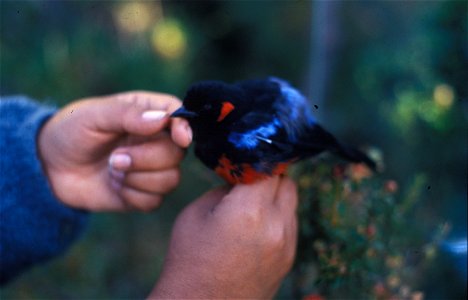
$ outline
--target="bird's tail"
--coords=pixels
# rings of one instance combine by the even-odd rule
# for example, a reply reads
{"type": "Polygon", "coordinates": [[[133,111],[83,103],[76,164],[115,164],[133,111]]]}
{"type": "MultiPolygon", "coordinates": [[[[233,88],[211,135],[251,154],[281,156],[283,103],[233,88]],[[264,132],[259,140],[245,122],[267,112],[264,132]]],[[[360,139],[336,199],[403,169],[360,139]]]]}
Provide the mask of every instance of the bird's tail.
{"type": "Polygon", "coordinates": [[[376,163],[371,159],[367,155],[361,151],[351,146],[346,145],[341,143],[330,133],[317,124],[315,124],[308,133],[307,142],[300,143],[300,149],[305,153],[304,157],[319,153],[327,150],[342,157],[343,158],[356,163],[364,163],[370,168],[374,171],[376,171],[376,163]]]}

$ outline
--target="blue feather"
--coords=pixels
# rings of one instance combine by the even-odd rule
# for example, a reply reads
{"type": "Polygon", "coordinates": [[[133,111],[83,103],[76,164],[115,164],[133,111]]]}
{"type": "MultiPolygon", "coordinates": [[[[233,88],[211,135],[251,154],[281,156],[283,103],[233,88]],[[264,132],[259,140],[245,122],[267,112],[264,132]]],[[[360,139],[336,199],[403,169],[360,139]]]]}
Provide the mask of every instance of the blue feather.
{"type": "Polygon", "coordinates": [[[287,82],[281,79],[274,77],[269,77],[269,80],[278,84],[280,88],[282,96],[285,101],[279,102],[281,103],[277,104],[283,106],[283,110],[287,109],[289,113],[290,118],[295,120],[306,117],[305,118],[310,125],[315,124],[316,121],[311,112],[309,106],[308,101],[305,96],[301,94],[298,90],[293,87],[287,82]]]}
{"type": "Polygon", "coordinates": [[[281,126],[280,122],[276,117],[272,122],[262,125],[252,130],[240,133],[238,132],[233,132],[229,134],[228,138],[229,142],[233,144],[236,148],[241,149],[254,149],[261,141],[269,138],[277,133],[277,129],[281,126]]]}

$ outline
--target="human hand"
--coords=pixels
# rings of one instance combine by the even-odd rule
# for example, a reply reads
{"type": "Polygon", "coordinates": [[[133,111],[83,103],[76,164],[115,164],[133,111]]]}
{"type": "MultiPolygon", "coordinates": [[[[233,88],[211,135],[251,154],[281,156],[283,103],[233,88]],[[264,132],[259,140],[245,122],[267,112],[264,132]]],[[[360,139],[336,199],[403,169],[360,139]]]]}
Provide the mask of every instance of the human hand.
{"type": "Polygon", "coordinates": [[[169,248],[161,276],[149,298],[269,298],[273,297],[283,278],[290,269],[294,258],[297,239],[297,222],[296,209],[298,200],[296,186],[290,179],[276,177],[248,185],[238,184],[231,189],[221,188],[210,191],[189,205],[179,216],[175,223],[169,248]]]}
{"type": "Polygon", "coordinates": [[[147,211],[158,207],[161,203],[163,195],[175,187],[179,181],[179,171],[178,166],[184,155],[183,147],[187,147],[191,141],[191,130],[186,121],[179,119],[170,120],[168,115],[182,105],[179,100],[169,95],[146,92],[129,92],[110,96],[90,98],[74,102],[62,109],[45,124],[38,137],[38,149],[40,158],[53,190],[58,199],[67,205],[76,208],[94,211],[122,211],[132,209],[147,211]],[[164,129],[170,126],[170,133],[164,129]]]}

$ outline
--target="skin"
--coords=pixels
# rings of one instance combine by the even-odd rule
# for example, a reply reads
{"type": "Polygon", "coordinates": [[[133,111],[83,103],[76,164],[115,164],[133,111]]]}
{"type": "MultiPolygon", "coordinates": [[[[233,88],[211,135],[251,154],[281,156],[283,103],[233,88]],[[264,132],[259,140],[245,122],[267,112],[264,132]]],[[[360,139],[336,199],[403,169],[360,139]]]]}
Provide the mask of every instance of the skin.
{"type": "MultiPolygon", "coordinates": [[[[70,207],[92,211],[123,211],[132,210],[149,211],[160,206],[164,195],[178,185],[180,176],[179,165],[184,155],[184,150],[191,142],[192,132],[184,119],[169,119],[168,115],[181,106],[180,101],[171,95],[143,92],[129,92],[110,96],[89,98],[74,102],[61,110],[45,124],[38,137],[38,152],[53,191],[61,202],[70,207]],[[123,154],[131,159],[124,161],[112,158],[123,154]],[[149,110],[152,118],[143,118],[149,110]],[[165,112],[165,116],[155,121],[155,115],[161,116],[165,112]]],[[[275,177],[249,185],[240,184],[233,187],[224,187],[213,189],[191,203],[177,218],[162,274],[148,298],[272,298],[284,277],[291,267],[295,253],[297,234],[297,195],[295,183],[285,177],[275,177]]]]}
{"type": "Polygon", "coordinates": [[[274,177],[249,185],[239,184],[231,188],[220,188],[210,191],[191,204],[179,215],[174,227],[168,252],[160,279],[148,298],[179,299],[247,298],[264,299],[273,297],[284,277],[291,268],[294,258],[297,239],[297,219],[296,215],[297,199],[296,186],[290,179],[274,177]]]}
{"type": "Polygon", "coordinates": [[[48,121],[39,134],[38,142],[39,154],[55,195],[65,204],[71,207],[93,211],[118,211],[135,210],[148,211],[158,207],[162,201],[162,196],[177,186],[180,176],[179,165],[184,155],[184,149],[191,143],[191,131],[186,121],[180,119],[170,120],[168,116],[182,104],[173,96],[162,94],[143,92],[131,92],[109,96],[84,99],[73,103],[60,110],[53,118],[48,121]],[[159,120],[146,120],[141,116],[148,111],[167,112],[166,116],[159,120]],[[127,154],[132,162],[128,166],[108,159],[116,154],[127,154]],[[97,194],[100,197],[90,197],[97,194]],[[170,127],[170,132],[165,129],[170,127]]]}

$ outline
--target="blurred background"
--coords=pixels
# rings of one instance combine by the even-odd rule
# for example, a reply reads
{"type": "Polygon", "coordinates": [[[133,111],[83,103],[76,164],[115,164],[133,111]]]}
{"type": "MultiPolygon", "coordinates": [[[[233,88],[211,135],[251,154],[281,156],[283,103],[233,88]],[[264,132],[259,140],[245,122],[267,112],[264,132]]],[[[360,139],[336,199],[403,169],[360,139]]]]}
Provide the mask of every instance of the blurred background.
{"type": "MultiPolygon", "coordinates": [[[[60,106],[83,97],[141,89],[172,93],[181,98],[192,81],[215,79],[230,81],[274,75],[288,80],[308,96],[316,116],[325,127],[348,143],[375,148],[383,158],[385,170],[380,176],[398,182],[398,192],[408,190],[416,178],[424,178],[414,216],[406,221],[413,227],[423,226],[418,238],[432,240],[436,228],[441,224],[449,228],[437,245],[437,255],[412,289],[422,292],[417,295],[429,299],[464,299],[466,295],[467,177],[467,104],[468,86],[467,1],[346,1],[143,1],[2,1],[0,12],[0,95],[25,94],[44,102],[60,106]]],[[[63,257],[36,268],[1,290],[1,299],[36,298],[142,298],[149,292],[158,277],[174,218],[186,204],[220,181],[189,154],[183,165],[183,182],[158,211],[148,214],[97,214],[93,216],[84,237],[63,257]]],[[[292,291],[286,283],[277,298],[292,298],[305,295],[292,291]]]]}

